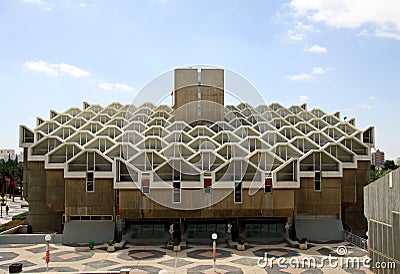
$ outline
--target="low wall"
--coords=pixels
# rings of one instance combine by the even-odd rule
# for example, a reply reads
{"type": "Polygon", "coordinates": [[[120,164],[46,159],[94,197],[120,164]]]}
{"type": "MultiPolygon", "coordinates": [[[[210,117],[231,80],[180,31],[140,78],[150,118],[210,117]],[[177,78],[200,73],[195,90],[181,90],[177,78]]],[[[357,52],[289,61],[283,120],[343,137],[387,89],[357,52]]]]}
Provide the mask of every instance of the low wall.
{"type": "MultiPolygon", "coordinates": [[[[0,236],[0,244],[42,244],[46,242],[44,238],[46,234],[3,234],[1,235],[0,236]]],[[[51,243],[57,244],[61,244],[63,240],[63,235],[61,234],[50,234],[52,238],[50,242],[51,243]]]]}

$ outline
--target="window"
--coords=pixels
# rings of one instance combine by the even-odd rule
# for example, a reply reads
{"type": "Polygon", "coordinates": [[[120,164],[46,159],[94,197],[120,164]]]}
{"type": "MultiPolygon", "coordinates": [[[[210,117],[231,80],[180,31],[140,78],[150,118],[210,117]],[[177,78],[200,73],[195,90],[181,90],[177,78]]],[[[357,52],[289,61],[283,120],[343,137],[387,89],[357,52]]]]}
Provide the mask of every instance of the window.
{"type": "Polygon", "coordinates": [[[174,181],[173,184],[173,202],[176,203],[180,203],[181,199],[181,191],[180,186],[181,188],[180,182],[174,181]]]}
{"type": "Polygon", "coordinates": [[[143,194],[149,194],[150,192],[150,178],[149,174],[144,174],[142,178],[142,190],[143,194]]]}
{"type": "Polygon", "coordinates": [[[93,152],[88,152],[87,155],[87,170],[89,171],[93,171],[95,166],[95,153],[93,152]]]}
{"type": "Polygon", "coordinates": [[[272,193],[272,177],[269,177],[265,178],[265,184],[264,193],[272,193]]]}
{"type": "Polygon", "coordinates": [[[318,171],[316,173],[315,171],[314,187],[314,191],[321,191],[321,173],[322,172],[318,171]]]}
{"type": "Polygon", "coordinates": [[[204,177],[204,187],[205,193],[211,193],[212,178],[210,177],[204,177]]]}
{"type": "Polygon", "coordinates": [[[115,202],[118,206],[119,202],[119,189],[116,189],[115,192],[115,202]]]}
{"type": "Polygon", "coordinates": [[[87,172],[86,185],[86,192],[94,192],[94,172],[87,172]]]}
{"type": "Polygon", "coordinates": [[[242,182],[235,182],[234,200],[235,203],[241,203],[242,201],[242,182]]]}

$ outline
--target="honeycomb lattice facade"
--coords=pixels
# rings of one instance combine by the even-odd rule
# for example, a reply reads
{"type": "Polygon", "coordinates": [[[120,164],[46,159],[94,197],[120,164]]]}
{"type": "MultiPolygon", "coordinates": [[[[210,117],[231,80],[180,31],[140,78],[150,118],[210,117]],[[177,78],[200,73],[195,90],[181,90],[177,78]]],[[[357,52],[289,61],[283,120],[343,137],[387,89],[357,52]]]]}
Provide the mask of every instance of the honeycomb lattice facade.
{"type": "MultiPolygon", "coordinates": [[[[308,111],[306,105],[286,108],[277,103],[255,107],[242,103],[236,106],[228,105],[224,107],[223,121],[191,125],[181,120],[175,121],[173,108],[166,105],[155,106],[151,103],[135,106],[113,103],[106,107],[84,102],[82,109],[71,108],[61,113],[50,111],[50,120],[37,119],[37,126],[33,131],[25,126],[20,126],[20,146],[25,148],[25,195],[30,204],[30,220],[34,230],[48,231],[52,230],[61,231],[63,222],[106,219],[121,220],[165,220],[169,222],[179,219],[239,220],[238,228],[241,232],[245,226],[240,220],[278,218],[288,219],[306,217],[320,217],[342,219],[344,224],[361,234],[365,227],[362,212],[362,187],[369,181],[370,149],[374,144],[374,128],[370,127],[363,131],[356,128],[353,120],[341,121],[339,113],[328,114],[318,108],[308,111]]],[[[183,224],[181,229],[184,234],[187,227],[183,224]]]]}

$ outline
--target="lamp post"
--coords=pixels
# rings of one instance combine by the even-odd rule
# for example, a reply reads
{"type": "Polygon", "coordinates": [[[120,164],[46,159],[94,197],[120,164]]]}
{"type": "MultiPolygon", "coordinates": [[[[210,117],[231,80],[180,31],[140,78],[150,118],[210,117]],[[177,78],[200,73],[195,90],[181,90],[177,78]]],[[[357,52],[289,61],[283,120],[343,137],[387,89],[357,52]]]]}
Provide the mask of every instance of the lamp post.
{"type": "Polygon", "coordinates": [[[212,237],[213,241],[213,262],[214,274],[216,271],[216,243],[217,237],[218,237],[216,233],[213,233],[211,237],[212,237]]]}
{"type": "Polygon", "coordinates": [[[46,245],[46,267],[48,273],[48,265],[50,261],[50,245],[51,235],[47,234],[45,237],[46,245]]]}

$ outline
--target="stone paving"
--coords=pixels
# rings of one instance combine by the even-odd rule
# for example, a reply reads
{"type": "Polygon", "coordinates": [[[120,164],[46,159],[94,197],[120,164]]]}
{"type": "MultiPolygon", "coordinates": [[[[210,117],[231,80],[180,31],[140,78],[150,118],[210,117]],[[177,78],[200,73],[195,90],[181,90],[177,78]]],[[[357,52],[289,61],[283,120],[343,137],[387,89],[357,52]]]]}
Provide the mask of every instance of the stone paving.
{"type": "Polygon", "coordinates": [[[3,224],[8,222],[12,220],[12,216],[28,211],[28,207],[21,207],[21,205],[28,205],[28,204],[25,200],[21,200],[20,196],[15,196],[14,201],[13,203],[12,198],[9,198],[7,194],[7,204],[9,207],[9,213],[7,216],[5,208],[5,206],[2,207],[2,217],[0,217],[0,224],[3,224]]]}
{"type": "MultiPolygon", "coordinates": [[[[75,247],[51,244],[51,261],[49,265],[49,272],[93,273],[103,271],[110,273],[126,268],[130,268],[132,273],[158,273],[161,269],[166,270],[170,273],[213,273],[213,265],[211,245],[192,245],[188,243],[188,247],[179,252],[174,252],[165,246],[159,245],[143,245],[139,246],[128,243],[124,249],[109,253],[97,245],[92,251],[87,246],[75,247]]],[[[313,243],[309,249],[301,250],[289,246],[283,242],[274,242],[269,244],[253,244],[244,251],[238,251],[233,248],[229,248],[227,244],[218,244],[216,268],[218,273],[344,273],[372,273],[366,267],[356,268],[333,268],[328,265],[328,261],[322,259],[327,256],[339,257],[335,249],[340,245],[346,246],[348,251],[347,257],[355,257],[361,260],[365,257],[365,251],[345,243],[313,243]],[[268,264],[264,269],[257,265],[258,258],[264,256],[266,251],[269,257],[282,257],[287,259],[296,258],[300,259],[312,256],[318,264],[325,266],[321,268],[296,268],[290,267],[286,268],[275,261],[271,268],[268,264]]],[[[45,257],[45,244],[27,245],[16,244],[10,245],[0,245],[0,273],[7,273],[9,264],[18,262],[23,263],[23,273],[35,273],[46,272],[45,257]]]]}

